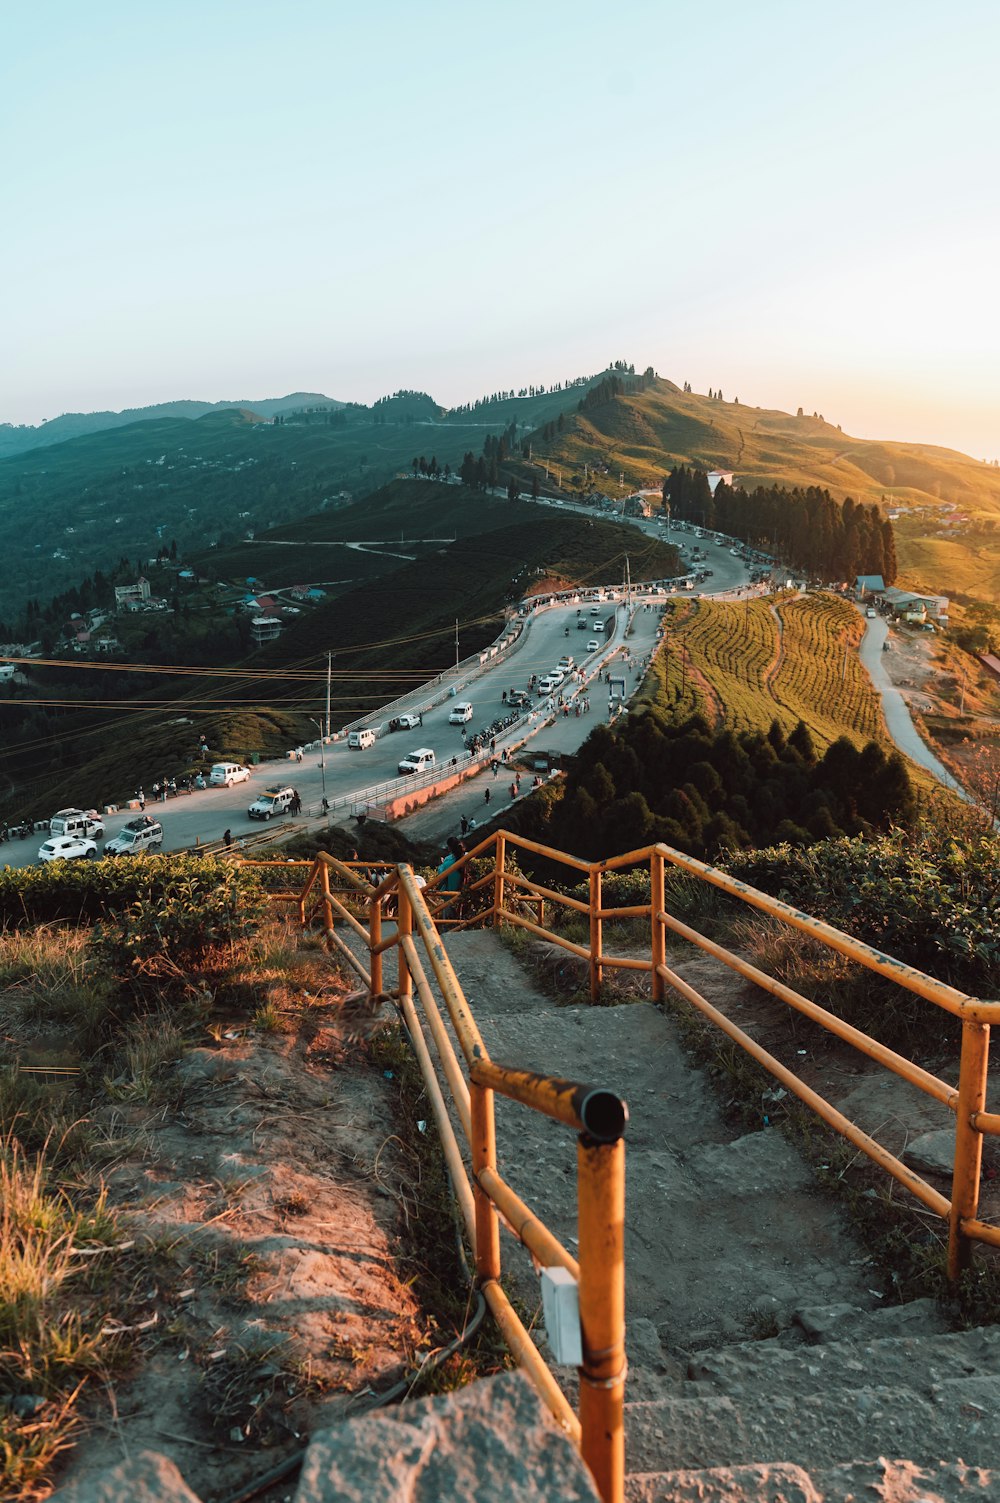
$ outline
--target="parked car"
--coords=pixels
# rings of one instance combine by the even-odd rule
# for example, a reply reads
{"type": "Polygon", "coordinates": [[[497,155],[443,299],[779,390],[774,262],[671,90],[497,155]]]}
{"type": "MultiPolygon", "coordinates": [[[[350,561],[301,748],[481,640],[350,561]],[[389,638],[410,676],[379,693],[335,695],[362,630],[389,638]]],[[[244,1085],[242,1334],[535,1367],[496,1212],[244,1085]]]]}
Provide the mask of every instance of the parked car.
{"type": "Polygon", "coordinates": [[[65,859],[96,858],[98,853],[95,840],[80,836],[58,836],[44,841],[38,852],[38,859],[43,862],[48,862],[65,859]]]}
{"type": "Polygon", "coordinates": [[[530,697],[525,691],[519,690],[513,690],[508,695],[507,704],[515,709],[526,708],[530,703],[530,697]]]}
{"type": "Polygon", "coordinates": [[[248,808],[248,816],[253,819],[269,820],[272,816],[287,812],[295,800],[295,792],[292,787],[285,785],[271,785],[248,808]]]}
{"type": "Polygon", "coordinates": [[[249,769],[240,764],[219,763],[213,765],[210,772],[209,782],[211,786],[224,786],[228,787],[243,781],[249,780],[251,775],[249,769]]]}
{"type": "Polygon", "coordinates": [[[460,702],[454,705],[449,715],[449,723],[454,724],[465,724],[473,718],[474,709],[472,704],[467,702],[460,702]]]}
{"type": "Polygon", "coordinates": [[[393,718],[389,722],[389,728],[390,732],[416,728],[422,725],[422,714],[418,712],[407,712],[393,718]]]}
{"type": "Polygon", "coordinates": [[[150,816],[146,815],[128,822],[118,834],[105,845],[105,855],[112,857],[124,855],[137,855],[150,850],[159,850],[162,845],[163,833],[161,824],[150,816]]]}
{"type": "Polygon", "coordinates": [[[594,652],[599,650],[601,645],[597,639],[593,639],[587,642],[587,648],[588,652],[594,652]]]}
{"type": "Polygon", "coordinates": [[[866,610],[866,617],[870,619],[876,619],[876,611],[873,606],[869,605],[866,610]]]}
{"type": "Polygon", "coordinates": [[[404,757],[398,764],[398,770],[400,774],[408,774],[423,771],[434,767],[436,763],[435,751],[428,748],[420,748],[404,757]]]}
{"type": "Polygon", "coordinates": [[[348,739],[348,748],[353,749],[359,749],[363,750],[370,749],[375,745],[377,739],[375,731],[370,728],[358,728],[349,732],[348,739]]]}

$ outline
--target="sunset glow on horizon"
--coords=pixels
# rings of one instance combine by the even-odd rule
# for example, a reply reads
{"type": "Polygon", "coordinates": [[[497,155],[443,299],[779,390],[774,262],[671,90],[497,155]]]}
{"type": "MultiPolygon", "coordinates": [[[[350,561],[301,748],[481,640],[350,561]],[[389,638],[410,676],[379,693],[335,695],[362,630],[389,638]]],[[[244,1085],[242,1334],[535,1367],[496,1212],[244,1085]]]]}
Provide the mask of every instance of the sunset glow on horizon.
{"type": "Polygon", "coordinates": [[[133,407],[181,398],[251,400],[303,389],[363,403],[403,386],[426,390],[447,406],[496,390],[595,372],[617,357],[755,406],[817,411],[852,435],[942,444],[985,459],[1000,457],[1000,313],[996,278],[995,71],[1000,12],[984,4],[843,4],[830,16],[779,0],[750,8],[725,0],[707,10],[630,0],[615,8],[557,0],[541,8],[515,0],[499,14],[439,0],[418,9],[387,0],[360,15],[314,0],[279,15],[255,1],[152,11],[105,2],[85,11],[59,0],[7,13],[0,71],[0,134],[6,170],[0,422],[36,423],[64,412],[133,407]]]}

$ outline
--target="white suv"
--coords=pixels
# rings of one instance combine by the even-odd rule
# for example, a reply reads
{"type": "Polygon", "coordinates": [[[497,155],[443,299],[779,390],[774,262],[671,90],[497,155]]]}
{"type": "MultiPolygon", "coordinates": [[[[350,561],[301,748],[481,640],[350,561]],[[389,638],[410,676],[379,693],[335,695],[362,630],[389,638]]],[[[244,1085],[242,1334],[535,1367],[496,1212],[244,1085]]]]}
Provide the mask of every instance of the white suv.
{"type": "Polygon", "coordinates": [[[250,805],[247,812],[250,818],[268,820],[274,815],[287,812],[294,802],[295,792],[292,787],[281,785],[276,785],[269,788],[250,805]]]}
{"type": "Polygon", "coordinates": [[[452,709],[449,715],[449,723],[454,724],[462,724],[466,723],[472,719],[474,713],[472,704],[467,702],[459,702],[452,709]]]}
{"type": "Polygon", "coordinates": [[[434,750],[427,748],[421,748],[409,754],[400,761],[398,765],[399,774],[407,774],[420,772],[434,767],[436,760],[434,750]]]}
{"type": "Polygon", "coordinates": [[[38,852],[38,859],[43,862],[48,862],[64,859],[96,858],[98,853],[95,841],[86,837],[66,836],[57,836],[49,839],[43,843],[38,852]]]}

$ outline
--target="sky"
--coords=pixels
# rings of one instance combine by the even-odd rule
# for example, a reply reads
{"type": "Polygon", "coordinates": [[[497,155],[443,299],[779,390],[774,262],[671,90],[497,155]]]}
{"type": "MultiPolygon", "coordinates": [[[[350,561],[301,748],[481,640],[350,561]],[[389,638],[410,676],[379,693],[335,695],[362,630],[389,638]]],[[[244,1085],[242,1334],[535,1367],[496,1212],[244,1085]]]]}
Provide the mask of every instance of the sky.
{"type": "Polygon", "coordinates": [[[817,411],[852,435],[945,444],[983,458],[1000,457],[1000,199],[998,179],[1000,6],[975,0],[846,0],[822,8],[793,0],[614,0],[509,0],[497,7],[466,0],[398,0],[174,1],[168,6],[35,0],[0,13],[0,422],[36,423],[64,412],[135,407],[179,398],[251,400],[301,390],[364,403],[402,387],[426,390],[446,406],[500,390],[592,374],[616,358],[750,405],[817,411]]]}

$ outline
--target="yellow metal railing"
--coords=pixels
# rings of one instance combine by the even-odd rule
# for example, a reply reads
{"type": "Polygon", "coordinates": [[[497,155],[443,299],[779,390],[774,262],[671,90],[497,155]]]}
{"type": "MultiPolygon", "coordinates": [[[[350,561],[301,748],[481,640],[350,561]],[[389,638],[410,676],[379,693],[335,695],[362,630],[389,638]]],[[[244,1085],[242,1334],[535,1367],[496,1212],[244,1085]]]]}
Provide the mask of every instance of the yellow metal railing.
{"type": "MultiPolygon", "coordinates": [[[[474,1260],[477,1280],[509,1350],[537,1388],[554,1416],[578,1445],[605,1503],[622,1503],[624,1495],[624,1205],[626,1104],[611,1091],[509,1067],[491,1059],[441,940],[434,912],[453,897],[419,885],[408,865],[391,868],[377,886],[358,871],[359,863],[344,864],[322,853],[313,862],[247,862],[255,867],[297,871],[304,879],[301,889],[270,892],[273,900],[293,903],[303,927],[318,917],[333,947],[376,994],[383,991],[384,956],[394,950],[398,968],[394,995],[418,1060],[474,1260]],[[574,1129],[577,1134],[578,1258],[571,1254],[501,1176],[497,1167],[495,1099],[498,1094],[574,1129]],[[565,1268],[577,1283],[582,1353],[578,1415],[573,1409],[501,1285],[500,1220],[542,1268],[565,1268]],[[345,924],[368,947],[368,969],[336,932],[337,923],[345,924]],[[359,904],[367,909],[367,926],[354,913],[359,904]]],[[[470,885],[462,900],[475,904],[477,892],[489,894],[486,916],[503,900],[503,865],[470,885]]]]}
{"type": "Polygon", "coordinates": [[[622,1230],[624,1183],[624,1103],[608,1092],[593,1091],[491,1062],[441,940],[442,929],[486,923],[515,925],[586,962],[591,997],[598,1000],[606,971],[624,969],[647,973],[655,1003],[671,992],[698,1011],[820,1117],[948,1224],[948,1277],[954,1281],[970,1263],[976,1241],[1000,1246],[1000,1228],[978,1218],[984,1135],[1000,1136],[1000,1113],[986,1111],[989,1027],[1000,1020],[1000,1004],[968,995],[791,906],[661,843],[594,864],[504,831],[488,836],[457,863],[468,879],[459,897],[440,891],[444,873],[420,888],[408,866],[390,867],[377,887],[355,868],[321,854],[313,863],[247,863],[305,869],[303,887],[271,896],[296,904],[303,925],[319,915],[331,944],[375,992],[383,990],[383,955],[394,948],[398,963],[397,997],[423,1073],[485,1296],[509,1346],[581,1448],[607,1503],[622,1498],[624,1359],[622,1230]],[[944,1195],[838,1110],[722,1013],[668,963],[667,934],[704,952],[948,1108],[956,1117],[951,1196],[944,1195]],[[962,1026],[958,1084],[942,1080],[668,912],[666,870],[678,871],[789,927],[956,1017],[962,1026]],[[579,1261],[572,1258],[497,1173],[493,1103],[496,1092],[570,1125],[580,1134],[578,1162],[579,1261]],[[561,1266],[578,1279],[583,1341],[578,1420],[500,1287],[499,1216],[543,1266],[561,1266]],[[605,908],[601,884],[606,872],[648,869],[649,901],[605,908]],[[648,924],[649,956],[613,955],[605,949],[605,924],[629,918],[648,924]],[[511,859],[519,851],[530,853],[586,891],[586,898],[561,891],[556,877],[544,883],[526,875],[511,859]],[[587,943],[571,940],[545,923],[552,908],[585,921],[587,943]],[[369,950],[369,971],[335,930],[344,923],[369,950]],[[442,1077],[471,1160],[470,1176],[445,1098],[442,1077]],[[439,1008],[426,962],[445,1006],[439,1008]],[[367,924],[353,911],[361,902],[367,924]],[[387,913],[396,920],[384,934],[387,913]]]}
{"type": "Polygon", "coordinates": [[[727,874],[661,843],[590,864],[516,835],[500,833],[471,854],[482,855],[487,845],[495,842],[494,902],[491,921],[519,926],[588,961],[591,997],[598,998],[605,970],[617,968],[649,972],[653,1001],[662,1001],[668,987],[733,1040],[818,1115],[949,1224],[947,1275],[953,1281],[969,1266],[975,1241],[1000,1246],[1000,1227],[978,1219],[983,1135],[1000,1136],[1000,1114],[985,1111],[990,1024],[1000,1022],[1000,1003],[972,997],[727,874]],[[705,952],[949,1108],[955,1115],[955,1144],[950,1198],[944,1195],[846,1117],[740,1029],[667,964],[667,932],[705,952]],[[665,869],[679,871],[804,934],[825,947],[873,971],[961,1020],[962,1032],[958,1083],[950,1084],[880,1043],[665,911],[665,869]],[[527,918],[504,895],[511,890],[519,897],[539,897],[589,917],[589,944],[577,944],[527,918]],[[585,903],[535,882],[519,871],[504,871],[508,850],[522,849],[566,870],[577,882],[588,881],[589,901],[585,903]],[[650,901],[607,909],[602,904],[602,874],[648,867],[650,901]],[[606,920],[643,919],[649,923],[649,958],[610,955],[603,946],[606,920]]]}

